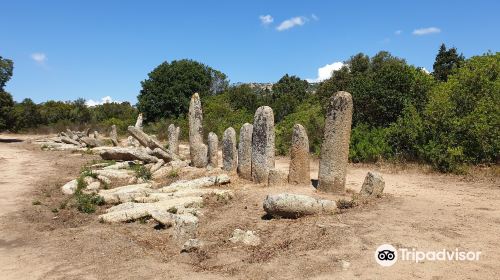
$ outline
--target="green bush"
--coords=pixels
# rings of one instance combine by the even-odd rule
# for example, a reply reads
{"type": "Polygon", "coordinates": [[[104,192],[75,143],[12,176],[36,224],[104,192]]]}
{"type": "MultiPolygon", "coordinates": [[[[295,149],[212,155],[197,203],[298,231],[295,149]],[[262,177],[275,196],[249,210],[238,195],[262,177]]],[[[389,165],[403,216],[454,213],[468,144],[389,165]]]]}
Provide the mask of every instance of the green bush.
{"type": "Polygon", "coordinates": [[[391,155],[392,151],[391,147],[388,144],[386,139],[387,135],[387,128],[369,128],[369,126],[365,124],[360,124],[351,130],[351,136],[349,152],[349,159],[353,162],[376,162],[383,158],[387,158],[391,155]]]}
{"type": "Polygon", "coordinates": [[[280,122],[276,125],[275,136],[276,153],[280,155],[287,155],[290,149],[293,127],[295,124],[299,124],[303,125],[307,132],[309,141],[310,151],[319,156],[322,141],[325,118],[318,100],[314,97],[311,97],[300,105],[295,112],[287,116],[280,122]]]}

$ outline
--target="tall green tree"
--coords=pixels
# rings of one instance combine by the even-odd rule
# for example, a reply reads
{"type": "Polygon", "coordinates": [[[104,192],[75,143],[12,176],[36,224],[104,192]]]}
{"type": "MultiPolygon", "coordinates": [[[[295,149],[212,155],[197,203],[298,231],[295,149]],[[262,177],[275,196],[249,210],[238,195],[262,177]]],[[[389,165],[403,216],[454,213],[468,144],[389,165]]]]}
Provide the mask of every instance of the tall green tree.
{"type": "Polygon", "coordinates": [[[278,82],[273,85],[272,90],[272,97],[271,106],[274,110],[275,117],[275,121],[278,122],[288,115],[294,112],[298,105],[304,100],[308,97],[307,89],[309,85],[307,81],[303,80],[296,76],[285,74],[278,82]]]}
{"type": "Polygon", "coordinates": [[[5,59],[0,56],[0,130],[11,128],[14,122],[14,119],[12,113],[14,102],[12,97],[9,93],[4,90],[5,84],[9,81],[13,74],[13,61],[9,59],[5,59]]]}
{"type": "Polygon", "coordinates": [[[138,108],[145,116],[146,121],[154,121],[163,118],[175,117],[183,115],[187,113],[191,96],[197,91],[201,97],[213,95],[223,92],[228,87],[228,81],[225,74],[208,66],[193,60],[185,60],[172,61],[171,63],[165,62],[161,64],[148,74],[148,79],[141,82],[142,88],[138,97],[138,108]]]}
{"type": "Polygon", "coordinates": [[[447,81],[449,75],[451,74],[462,65],[465,59],[463,55],[458,53],[457,49],[454,47],[447,49],[444,43],[441,45],[433,65],[433,74],[436,79],[440,81],[447,81]]]}
{"type": "Polygon", "coordinates": [[[26,97],[21,103],[15,104],[13,112],[15,118],[15,122],[14,129],[16,131],[27,128],[32,128],[36,127],[42,123],[42,119],[39,110],[39,106],[30,99],[26,97]]]}

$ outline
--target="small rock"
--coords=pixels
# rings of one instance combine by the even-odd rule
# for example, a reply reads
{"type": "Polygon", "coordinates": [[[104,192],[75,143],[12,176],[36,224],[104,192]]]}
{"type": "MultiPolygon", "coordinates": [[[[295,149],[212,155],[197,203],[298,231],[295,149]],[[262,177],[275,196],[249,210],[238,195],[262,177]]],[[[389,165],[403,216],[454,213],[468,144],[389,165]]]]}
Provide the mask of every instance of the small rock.
{"type": "Polygon", "coordinates": [[[238,243],[240,242],[246,245],[252,246],[256,246],[260,244],[261,241],[254,231],[250,231],[250,230],[246,231],[239,229],[235,229],[233,232],[232,236],[229,240],[233,243],[238,243]]]}
{"type": "Polygon", "coordinates": [[[199,249],[203,246],[203,242],[198,239],[189,239],[184,243],[182,247],[181,252],[191,252],[195,251],[199,249]]]}
{"type": "Polygon", "coordinates": [[[360,193],[361,196],[366,197],[378,197],[382,195],[385,186],[385,182],[383,178],[380,174],[373,172],[368,172],[363,183],[360,193]]]}

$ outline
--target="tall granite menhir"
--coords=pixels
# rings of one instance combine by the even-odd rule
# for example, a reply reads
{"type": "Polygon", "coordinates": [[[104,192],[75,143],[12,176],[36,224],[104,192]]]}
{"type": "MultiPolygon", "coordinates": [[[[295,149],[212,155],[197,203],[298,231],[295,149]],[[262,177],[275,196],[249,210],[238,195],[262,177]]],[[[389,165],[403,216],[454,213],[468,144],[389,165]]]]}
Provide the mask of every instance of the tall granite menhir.
{"type": "Polygon", "coordinates": [[[348,162],[349,144],[351,132],[353,105],[351,94],[347,92],[341,91],[330,97],[326,115],[323,143],[321,149],[318,180],[318,189],[325,192],[338,193],[343,193],[345,190],[345,183],[347,163],[348,162]]]}
{"type": "Polygon", "coordinates": [[[168,128],[168,147],[169,151],[173,154],[179,155],[179,143],[180,127],[176,127],[174,124],[170,124],[168,128]]]}
{"type": "Polygon", "coordinates": [[[290,163],[289,168],[288,181],[290,184],[305,185],[311,185],[310,176],[309,144],[307,133],[304,127],[299,124],[295,124],[293,128],[291,149],[290,154],[290,163]]]}
{"type": "Polygon", "coordinates": [[[252,138],[252,153],[251,161],[252,170],[251,168],[252,178],[255,183],[268,183],[269,170],[275,167],[275,142],[274,119],[273,110],[267,106],[262,106],[257,109],[254,118],[252,138]]]}
{"type": "Polygon", "coordinates": [[[252,148],[252,141],[253,125],[248,123],[244,123],[240,130],[240,133],[238,147],[238,162],[237,171],[239,176],[244,179],[252,180],[251,166],[252,148]]]}
{"type": "Polygon", "coordinates": [[[218,137],[214,132],[210,132],[208,135],[208,166],[212,168],[217,168],[218,166],[218,137]]]}
{"type": "Polygon", "coordinates": [[[236,138],[236,133],[233,127],[229,127],[224,131],[222,144],[223,170],[228,171],[236,171],[237,165],[237,161],[236,138]]]}
{"type": "Polygon", "coordinates": [[[207,166],[207,154],[208,150],[206,145],[203,143],[202,110],[201,101],[198,93],[194,93],[192,97],[190,102],[189,111],[189,136],[190,152],[191,164],[195,167],[199,168],[203,168],[207,166]]]}

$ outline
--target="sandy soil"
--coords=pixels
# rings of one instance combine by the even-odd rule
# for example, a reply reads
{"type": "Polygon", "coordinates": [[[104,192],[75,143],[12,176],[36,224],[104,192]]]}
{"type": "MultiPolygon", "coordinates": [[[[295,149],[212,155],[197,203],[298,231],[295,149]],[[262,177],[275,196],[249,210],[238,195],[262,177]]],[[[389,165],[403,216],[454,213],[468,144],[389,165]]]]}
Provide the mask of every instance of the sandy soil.
{"type": "MultiPolygon", "coordinates": [[[[77,212],[59,190],[61,185],[77,176],[81,166],[98,157],[64,152],[44,152],[28,141],[17,142],[6,139],[27,140],[30,136],[0,135],[0,279],[7,279],[237,279],[419,279],[496,279],[500,273],[500,237],[500,179],[496,176],[468,176],[442,175],[416,168],[396,169],[392,166],[349,165],[347,177],[347,187],[358,192],[368,170],[377,170],[386,180],[386,196],[335,215],[306,217],[298,219],[263,219],[262,201],[267,194],[286,191],[333,199],[341,197],[318,193],[311,187],[267,187],[251,185],[248,181],[237,179],[225,187],[235,191],[236,197],[226,204],[209,201],[203,211],[198,237],[206,243],[203,249],[193,253],[179,253],[182,242],[173,239],[169,229],[155,229],[155,223],[147,221],[115,225],[100,224],[95,214],[84,214],[77,212]],[[398,261],[394,266],[386,268],[379,266],[374,259],[375,248],[384,243],[426,251],[447,249],[482,252],[479,261],[428,261],[421,263],[398,261]],[[256,231],[263,243],[255,248],[227,242],[234,228],[256,231]]],[[[276,165],[285,171],[288,167],[287,158],[279,158],[276,165]]],[[[317,172],[317,161],[311,161],[313,179],[317,172]]]]}

